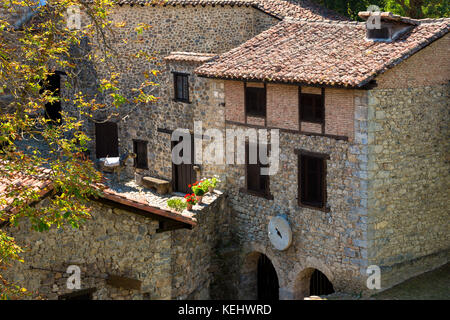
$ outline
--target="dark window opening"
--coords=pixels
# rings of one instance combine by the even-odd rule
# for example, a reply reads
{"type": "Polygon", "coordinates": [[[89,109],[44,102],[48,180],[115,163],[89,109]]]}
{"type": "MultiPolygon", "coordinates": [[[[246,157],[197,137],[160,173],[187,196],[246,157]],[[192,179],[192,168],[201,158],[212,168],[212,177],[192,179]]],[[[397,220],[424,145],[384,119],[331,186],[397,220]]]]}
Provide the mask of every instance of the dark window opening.
{"type": "Polygon", "coordinates": [[[133,140],[133,151],[136,155],[136,157],[134,162],[134,166],[139,169],[148,169],[147,145],[147,141],[135,140],[133,140]]]}
{"type": "Polygon", "coordinates": [[[322,208],[326,205],[326,162],[325,158],[306,155],[300,155],[299,159],[300,187],[300,203],[305,205],[322,208]]]}
{"type": "Polygon", "coordinates": [[[258,260],[257,271],[257,282],[258,300],[279,300],[279,286],[277,274],[275,269],[273,265],[269,259],[265,255],[261,254],[258,260]]]}
{"type": "Polygon", "coordinates": [[[245,102],[246,114],[251,116],[255,116],[266,117],[266,88],[250,87],[246,87],[245,98],[245,102]]]}
{"type": "Polygon", "coordinates": [[[112,157],[119,157],[118,140],[118,127],[116,123],[112,122],[106,122],[104,123],[96,123],[95,126],[96,148],[96,155],[97,159],[99,158],[112,157]]]}
{"type": "Polygon", "coordinates": [[[310,122],[317,123],[323,123],[325,119],[324,104],[324,99],[323,95],[316,94],[312,94],[300,93],[300,121],[310,122]]]}
{"type": "Polygon", "coordinates": [[[53,122],[60,123],[62,118],[61,115],[60,87],[61,77],[60,73],[56,72],[53,74],[48,76],[45,82],[44,90],[47,90],[51,92],[53,97],[58,98],[58,100],[56,101],[46,103],[45,108],[45,119],[52,120],[53,122]]]}
{"type": "Polygon", "coordinates": [[[88,288],[90,289],[85,289],[79,290],[59,296],[58,299],[61,300],[92,300],[93,298],[93,294],[96,290],[96,288],[88,288]]]}
{"type": "Polygon", "coordinates": [[[318,296],[327,295],[331,294],[335,292],[332,284],[328,279],[323,273],[316,269],[313,273],[310,280],[310,296],[318,296]]]}
{"type": "Polygon", "coordinates": [[[269,175],[261,175],[261,168],[269,166],[267,165],[263,165],[260,160],[259,154],[259,150],[260,146],[259,145],[255,148],[250,148],[249,143],[246,143],[246,185],[247,191],[251,191],[263,195],[269,195],[269,175]],[[250,150],[254,149],[257,153],[257,163],[253,164],[250,163],[250,150]]]}
{"type": "Polygon", "coordinates": [[[367,29],[367,38],[377,40],[377,39],[382,40],[389,40],[390,38],[389,28],[385,27],[383,27],[379,29],[367,29]]]}
{"type": "Polygon", "coordinates": [[[178,101],[185,102],[189,102],[189,77],[187,74],[175,73],[174,74],[174,84],[175,100],[178,101]]]}

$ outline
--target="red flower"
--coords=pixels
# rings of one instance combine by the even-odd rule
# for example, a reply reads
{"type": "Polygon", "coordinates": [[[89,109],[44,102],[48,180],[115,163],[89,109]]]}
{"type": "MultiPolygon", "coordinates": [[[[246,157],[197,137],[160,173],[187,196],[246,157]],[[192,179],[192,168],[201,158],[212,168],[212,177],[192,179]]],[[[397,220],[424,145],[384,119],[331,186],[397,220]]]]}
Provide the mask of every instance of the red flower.
{"type": "Polygon", "coordinates": [[[191,184],[189,184],[188,187],[191,188],[191,184]]]}

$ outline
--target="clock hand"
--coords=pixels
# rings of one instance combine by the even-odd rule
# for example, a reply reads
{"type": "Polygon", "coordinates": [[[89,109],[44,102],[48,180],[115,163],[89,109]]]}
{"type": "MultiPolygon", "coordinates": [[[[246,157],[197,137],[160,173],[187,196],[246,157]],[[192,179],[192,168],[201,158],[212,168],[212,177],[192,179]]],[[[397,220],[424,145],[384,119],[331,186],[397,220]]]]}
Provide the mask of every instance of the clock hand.
{"type": "Polygon", "coordinates": [[[279,237],[282,238],[282,235],[278,229],[279,228],[275,228],[279,237]]]}

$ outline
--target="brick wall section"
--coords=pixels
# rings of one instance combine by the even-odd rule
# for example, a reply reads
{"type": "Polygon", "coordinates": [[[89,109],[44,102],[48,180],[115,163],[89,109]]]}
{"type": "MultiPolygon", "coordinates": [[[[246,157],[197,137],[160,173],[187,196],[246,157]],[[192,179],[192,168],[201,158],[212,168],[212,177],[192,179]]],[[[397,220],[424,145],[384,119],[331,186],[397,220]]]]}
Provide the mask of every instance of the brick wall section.
{"type": "MultiPolygon", "coordinates": [[[[299,126],[298,86],[277,84],[267,84],[267,126],[270,127],[293,130],[299,130],[299,126]]],[[[355,110],[354,105],[355,94],[353,90],[325,88],[325,133],[331,135],[347,136],[351,141],[354,136],[354,114],[355,110]]],[[[243,82],[233,81],[225,81],[226,120],[245,123],[244,104],[244,87],[243,82]]],[[[301,130],[305,132],[322,133],[322,126],[319,124],[302,122],[301,126],[301,130]]],[[[302,87],[302,92],[316,94],[321,92],[319,88],[302,87]]],[[[247,119],[249,124],[254,124],[263,125],[263,121],[252,119],[247,119]]]]}
{"type": "Polygon", "coordinates": [[[447,35],[428,46],[387,72],[377,77],[378,88],[382,89],[387,88],[405,88],[437,85],[447,83],[450,75],[450,46],[450,34],[447,35]]]}
{"type": "Polygon", "coordinates": [[[267,125],[273,127],[278,127],[280,128],[298,130],[298,121],[299,117],[298,110],[298,86],[268,84],[267,87],[267,125]]]}
{"type": "Polygon", "coordinates": [[[325,124],[325,132],[328,134],[344,136],[348,136],[351,141],[354,135],[354,94],[353,90],[337,89],[333,89],[327,88],[325,91],[325,111],[326,115],[325,124]]]}
{"type": "Polygon", "coordinates": [[[235,81],[226,81],[224,88],[225,96],[226,116],[226,120],[239,122],[244,123],[245,121],[244,90],[244,86],[243,82],[235,81]]]}

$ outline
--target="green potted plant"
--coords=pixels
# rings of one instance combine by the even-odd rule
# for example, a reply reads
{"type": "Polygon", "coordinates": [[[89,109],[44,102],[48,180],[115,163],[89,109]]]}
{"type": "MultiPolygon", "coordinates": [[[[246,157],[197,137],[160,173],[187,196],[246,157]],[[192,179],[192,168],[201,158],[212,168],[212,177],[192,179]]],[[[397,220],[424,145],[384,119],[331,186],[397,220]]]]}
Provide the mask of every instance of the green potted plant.
{"type": "Polygon", "coordinates": [[[216,187],[219,182],[220,184],[220,181],[217,176],[215,176],[213,177],[205,180],[204,183],[206,183],[209,192],[212,193],[216,187]]]}
{"type": "Polygon", "coordinates": [[[192,210],[193,204],[194,206],[197,202],[197,200],[195,194],[186,194],[184,198],[185,198],[186,203],[186,207],[188,211],[192,210]]]}
{"type": "Polygon", "coordinates": [[[187,206],[187,203],[182,200],[183,199],[177,198],[172,198],[167,201],[167,205],[171,208],[178,212],[182,212],[187,206]]]}
{"type": "Polygon", "coordinates": [[[207,188],[205,191],[205,185],[201,185],[203,181],[196,181],[193,185],[189,185],[190,189],[191,188],[197,199],[198,204],[201,204],[202,202],[203,197],[207,190],[207,188]]]}

